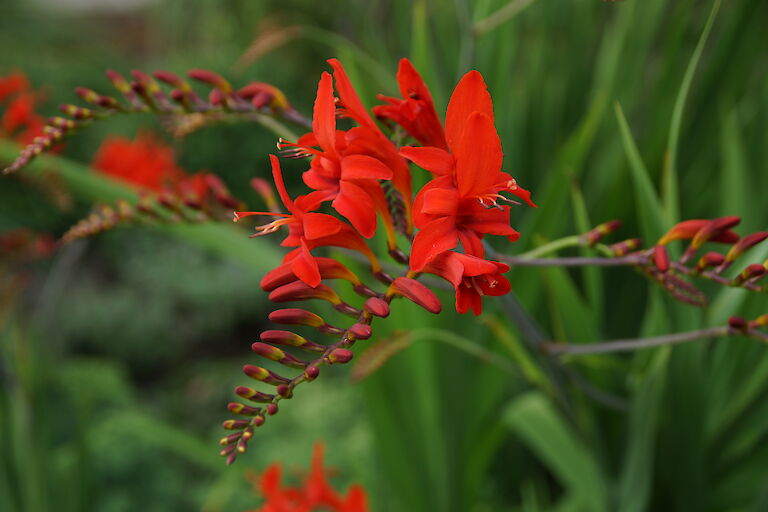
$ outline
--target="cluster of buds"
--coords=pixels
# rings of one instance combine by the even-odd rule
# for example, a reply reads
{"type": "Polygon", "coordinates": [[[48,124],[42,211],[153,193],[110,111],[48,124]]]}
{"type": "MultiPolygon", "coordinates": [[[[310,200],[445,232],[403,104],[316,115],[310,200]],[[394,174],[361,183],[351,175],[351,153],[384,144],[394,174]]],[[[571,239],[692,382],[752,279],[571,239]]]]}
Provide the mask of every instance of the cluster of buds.
{"type": "Polygon", "coordinates": [[[266,416],[277,413],[279,400],[291,398],[297,385],[317,378],[322,365],[347,363],[352,357],[351,344],[372,337],[372,319],[389,316],[391,300],[403,296],[433,313],[441,312],[441,302],[429,288],[416,279],[426,272],[446,279],[455,288],[457,311],[481,313],[483,295],[498,296],[510,291],[509,281],[503,276],[510,266],[486,259],[483,240],[486,235],[499,235],[514,241],[520,236],[510,225],[511,196],[533,205],[529,194],[508,174],[502,171],[502,148],[495,128],[491,98],[479,72],[468,72],[457,85],[447,108],[445,126],[441,123],[426,85],[408,60],[402,59],[397,76],[403,99],[383,97],[387,104],[373,109],[378,118],[399,124],[420,145],[396,147],[365,109],[339,60],[330,59],[333,74],[324,72],[319,82],[313,113],[312,130],[294,142],[281,140],[278,145],[285,157],[309,159],[308,169],[301,175],[309,193],[293,198],[287,192],[277,156],[270,155],[274,182],[286,212],[236,212],[235,220],[253,216],[271,217],[272,221],[257,227],[255,236],[272,233],[284,226],[289,230],[281,245],[293,248],[279,267],[266,275],[261,284],[273,303],[322,300],[337,311],[354,319],[345,327],[328,324],[323,317],[305,309],[279,309],[269,316],[277,324],[310,327],[335,339],[329,343],[319,343],[287,330],[266,330],[252,348],[258,355],[300,372],[291,378],[261,367],[246,364],[245,375],[275,387],[274,394],[238,386],[236,395],[255,404],[229,403],[229,411],[246,418],[224,421],[224,427],[235,432],[221,439],[222,453],[230,463],[246,448],[255,428],[264,424],[266,416]],[[374,283],[367,283],[338,261],[311,253],[322,247],[340,247],[357,253],[369,263],[374,283]],[[395,262],[405,265],[400,278],[386,274],[369,241],[382,226],[389,254],[395,262]],[[431,173],[431,180],[414,195],[409,161],[431,173]],[[329,284],[333,281],[348,281],[361,304],[348,304],[329,284]],[[346,130],[337,128],[337,118],[350,118],[355,126],[346,130]],[[312,355],[308,358],[296,357],[286,350],[299,350],[312,355]],[[398,246],[406,241],[408,250],[398,246]]]}
{"type": "Polygon", "coordinates": [[[85,107],[71,104],[60,105],[60,110],[64,115],[50,118],[41,129],[41,133],[33,137],[17,159],[2,172],[7,173],[18,171],[38,155],[51,148],[55,143],[84,125],[98,119],[105,119],[121,113],[150,112],[160,115],[173,130],[176,135],[181,136],[202,125],[223,120],[233,116],[244,117],[265,115],[284,118],[299,123],[305,122],[280,90],[273,85],[261,82],[253,82],[237,89],[219,75],[209,70],[195,69],[187,73],[190,78],[211,88],[206,98],[201,97],[186,80],[169,71],[155,71],[152,76],[137,69],[131,72],[133,80],[129,81],[118,72],[108,71],[107,76],[123,100],[98,93],[88,88],[78,87],[75,92],[89,106],[85,107]],[[161,84],[170,86],[170,90],[165,90],[161,84]]]}
{"type": "MultiPolygon", "coordinates": [[[[768,285],[760,282],[768,273],[768,262],[747,264],[734,274],[731,269],[737,261],[749,249],[768,238],[768,231],[760,231],[741,237],[731,229],[740,223],[740,217],[729,216],[711,220],[705,219],[688,220],[678,223],[659,239],[653,247],[644,249],[639,239],[630,239],[604,247],[606,253],[613,258],[619,258],[635,266],[660,285],[677,299],[696,306],[704,306],[707,302],[705,294],[690,282],[690,278],[701,278],[724,286],[737,287],[760,292],[768,292],[768,285]],[[679,258],[673,259],[667,246],[674,241],[686,241],[687,245],[679,258]],[[708,242],[727,246],[728,250],[723,252],[709,251],[704,253],[703,248],[708,242]]],[[[585,245],[595,245],[606,235],[616,230],[621,225],[616,220],[602,225],[581,236],[585,245]]]]}
{"type": "Polygon", "coordinates": [[[314,446],[311,469],[301,485],[288,487],[282,484],[282,466],[278,463],[274,463],[267,468],[262,475],[248,474],[249,478],[258,492],[262,495],[265,501],[258,509],[254,509],[250,512],[292,512],[296,511],[309,512],[315,511],[346,512],[368,512],[367,494],[361,485],[352,485],[344,496],[334,489],[328,481],[327,471],[323,463],[324,446],[318,443],[314,446]]]}
{"type": "Polygon", "coordinates": [[[161,142],[148,133],[143,133],[133,140],[113,136],[103,142],[92,163],[93,170],[138,189],[140,197],[136,205],[122,199],[113,205],[100,205],[88,216],[69,229],[61,239],[66,243],[75,239],[94,235],[121,225],[133,223],[145,224],[202,222],[230,218],[232,210],[242,207],[242,202],[234,198],[222,180],[212,173],[200,172],[191,175],[176,165],[171,147],[161,142]]]}
{"type": "Polygon", "coordinates": [[[44,121],[40,115],[36,114],[35,109],[40,99],[40,95],[32,90],[28,80],[22,72],[15,72],[5,76],[0,76],[0,107],[3,111],[0,117],[0,138],[15,140],[21,144],[31,143],[35,137],[39,136],[43,133],[44,121]]]}
{"type": "Polygon", "coordinates": [[[746,336],[763,342],[768,344],[768,334],[759,330],[762,328],[768,327],[768,314],[764,314],[750,321],[741,317],[735,316],[730,317],[728,323],[729,334],[746,336]]]}

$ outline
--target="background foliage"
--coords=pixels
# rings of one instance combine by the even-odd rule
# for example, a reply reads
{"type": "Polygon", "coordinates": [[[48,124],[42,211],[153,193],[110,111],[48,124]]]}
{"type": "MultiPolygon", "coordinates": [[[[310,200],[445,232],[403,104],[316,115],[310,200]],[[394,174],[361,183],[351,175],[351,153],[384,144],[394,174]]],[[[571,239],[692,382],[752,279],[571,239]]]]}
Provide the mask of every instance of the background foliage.
{"type": "MultiPolygon", "coordinates": [[[[240,510],[257,505],[244,477],[244,467],[260,470],[274,460],[304,465],[316,439],[324,439],[340,482],[362,482],[369,490],[374,510],[632,510],[714,510],[757,511],[768,509],[768,399],[768,351],[753,341],[725,338],[625,355],[593,356],[559,362],[541,359],[529,345],[544,338],[576,342],[661,333],[719,324],[733,313],[751,317],[766,311],[766,298],[713,289],[712,305],[701,311],[672,303],[630,271],[512,270],[515,297],[493,304],[479,323],[447,312],[436,318],[402,303],[396,306],[397,321],[381,324],[379,339],[407,330],[411,344],[373,375],[352,386],[347,371],[327,371],[317,383],[306,387],[257,436],[249,453],[228,469],[216,455],[217,423],[268,311],[257,281],[278,254],[268,242],[230,245],[210,234],[125,229],[69,247],[33,270],[31,288],[16,306],[4,306],[0,331],[0,510],[240,510]],[[515,361],[501,370],[450,345],[472,343],[515,361]],[[520,304],[537,326],[519,327],[520,304]]],[[[440,107],[463,72],[479,68],[493,93],[506,167],[535,196],[539,210],[516,209],[513,223],[524,234],[519,243],[496,250],[517,252],[614,217],[626,220],[623,235],[653,240],[677,219],[741,215],[745,230],[765,229],[768,149],[768,57],[764,42],[768,5],[760,1],[646,0],[561,2],[436,0],[355,2],[164,0],[105,8],[67,8],[68,2],[2,0],[0,73],[19,68],[47,93],[51,115],[57,103],[73,101],[76,84],[105,91],[103,70],[212,68],[240,83],[259,79],[279,86],[299,109],[308,113],[325,58],[340,57],[369,106],[377,92],[394,93],[397,59],[408,55],[423,73],[440,107]]],[[[184,168],[219,173],[239,196],[257,202],[246,184],[253,175],[265,175],[275,136],[255,125],[208,128],[174,144],[184,168]]],[[[58,234],[84,215],[93,197],[76,185],[71,208],[58,209],[21,175],[0,186],[0,229],[25,226],[58,234]]],[[[88,163],[106,133],[134,134],[141,125],[161,130],[150,117],[134,117],[93,126],[67,142],[65,158],[88,163]]]]}

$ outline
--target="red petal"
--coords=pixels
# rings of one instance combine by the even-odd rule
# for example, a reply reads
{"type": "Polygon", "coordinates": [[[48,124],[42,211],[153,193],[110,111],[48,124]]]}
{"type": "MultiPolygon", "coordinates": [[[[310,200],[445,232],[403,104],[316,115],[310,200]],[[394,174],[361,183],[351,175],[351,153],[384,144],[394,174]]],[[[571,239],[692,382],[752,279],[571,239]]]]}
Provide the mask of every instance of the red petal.
{"type": "Polygon", "coordinates": [[[321,277],[317,263],[310,253],[305,241],[301,239],[301,244],[300,251],[297,255],[291,262],[291,270],[299,279],[309,286],[316,287],[321,283],[321,277]]]}
{"type": "Polygon", "coordinates": [[[341,180],[358,179],[390,180],[392,177],[392,170],[385,165],[379,160],[370,156],[364,155],[352,155],[344,157],[341,161],[341,180]]]}
{"type": "Polygon", "coordinates": [[[448,152],[438,148],[432,147],[413,147],[408,146],[400,148],[400,155],[426,170],[439,175],[448,175],[452,173],[455,165],[454,157],[448,152]]]}
{"type": "Polygon", "coordinates": [[[328,73],[323,71],[318,87],[316,99],[314,104],[313,119],[313,131],[318,142],[322,149],[331,153],[335,153],[335,135],[336,131],[335,104],[332,85],[332,76],[328,73]]]}
{"type": "Polygon", "coordinates": [[[466,74],[455,88],[448,105],[446,115],[446,138],[449,146],[452,150],[459,142],[469,116],[474,112],[486,113],[493,122],[493,108],[491,99],[482,76],[479,72],[473,70],[466,74]]]}
{"type": "Polygon", "coordinates": [[[347,112],[351,117],[362,125],[366,126],[376,131],[380,131],[377,126],[370,117],[354,89],[349,78],[340,61],[336,59],[329,59],[327,62],[331,65],[334,70],[333,76],[336,82],[336,87],[342,103],[347,112]]]}
{"type": "Polygon", "coordinates": [[[269,155],[272,169],[273,178],[280,197],[284,205],[290,212],[294,212],[294,205],[287,191],[284,183],[278,158],[274,155],[269,155]]]}
{"type": "Polygon", "coordinates": [[[464,197],[478,196],[488,193],[498,183],[503,156],[500,140],[493,124],[492,118],[480,112],[476,112],[471,114],[466,122],[466,129],[458,144],[452,146],[456,160],[456,179],[460,194],[464,197]]]}
{"type": "Polygon", "coordinates": [[[458,193],[456,189],[436,188],[426,190],[423,196],[423,203],[422,212],[428,214],[440,216],[456,216],[458,205],[458,193]]]}
{"type": "Polygon", "coordinates": [[[426,263],[442,252],[455,248],[458,243],[458,234],[453,217],[443,217],[430,222],[416,234],[412,248],[410,260],[411,269],[415,271],[420,271],[426,263]]]}
{"type": "Polygon", "coordinates": [[[343,223],[338,219],[330,215],[319,213],[309,213],[303,216],[303,227],[306,240],[314,240],[339,233],[343,227],[343,223]]]}
{"type": "Polygon", "coordinates": [[[364,238],[370,238],[375,234],[376,224],[376,212],[371,198],[363,189],[351,182],[347,181],[341,181],[339,193],[332,203],[333,208],[350,221],[350,222],[364,238]]]}

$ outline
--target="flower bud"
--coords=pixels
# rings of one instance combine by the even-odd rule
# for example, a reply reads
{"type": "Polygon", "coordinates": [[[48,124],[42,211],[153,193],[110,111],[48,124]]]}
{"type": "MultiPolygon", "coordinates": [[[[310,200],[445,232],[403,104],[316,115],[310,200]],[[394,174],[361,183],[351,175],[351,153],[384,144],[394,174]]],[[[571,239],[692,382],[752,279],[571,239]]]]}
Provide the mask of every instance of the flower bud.
{"type": "Polygon", "coordinates": [[[233,444],[237,442],[242,436],[244,432],[238,432],[231,434],[221,438],[219,442],[221,446],[228,446],[233,444]]]}
{"type": "Polygon", "coordinates": [[[249,377],[268,384],[276,385],[290,382],[290,380],[275,373],[267,369],[257,366],[248,364],[243,367],[243,372],[249,377]]]}
{"type": "Polygon", "coordinates": [[[266,411],[268,415],[273,415],[277,414],[278,410],[278,405],[274,403],[271,403],[266,406],[266,411]]]}
{"type": "Polygon", "coordinates": [[[276,303],[314,299],[319,299],[327,301],[335,305],[342,304],[341,300],[334,290],[325,285],[321,284],[313,288],[300,281],[295,281],[290,283],[280,286],[272,290],[269,296],[269,300],[276,303]]]}
{"type": "Polygon", "coordinates": [[[59,110],[72,118],[80,120],[92,118],[94,114],[92,110],[87,108],[79,107],[75,105],[68,104],[64,104],[59,106],[59,110]]]}
{"type": "Polygon", "coordinates": [[[763,265],[759,264],[751,264],[746,267],[732,282],[733,285],[740,285],[748,281],[752,280],[756,280],[765,275],[768,271],[763,265]]]}
{"type": "Polygon", "coordinates": [[[304,368],[308,363],[300,360],[291,355],[284,352],[276,347],[264,343],[256,342],[252,344],[252,350],[263,357],[278,362],[283,365],[295,368],[304,368]]]}
{"type": "Polygon", "coordinates": [[[228,410],[234,414],[246,416],[254,416],[262,413],[262,408],[256,408],[237,402],[230,402],[228,405],[228,410]]]}
{"type": "Polygon", "coordinates": [[[303,325],[317,328],[326,324],[326,322],[319,316],[309,311],[297,308],[274,310],[269,316],[269,320],[275,323],[287,325],[303,325]]]}
{"type": "Polygon", "coordinates": [[[707,269],[707,268],[716,267],[721,264],[722,264],[725,259],[723,255],[719,253],[713,252],[708,252],[701,257],[698,262],[696,268],[696,272],[701,272],[707,269]]]}
{"type": "Polygon", "coordinates": [[[739,332],[743,332],[747,330],[748,324],[744,318],[736,316],[731,316],[728,321],[729,327],[733,330],[739,332]]]}
{"type": "Polygon", "coordinates": [[[332,364],[343,364],[349,362],[353,357],[353,352],[347,349],[337,348],[332,351],[328,356],[328,361],[332,364]]]}
{"type": "Polygon", "coordinates": [[[733,245],[725,256],[725,260],[729,263],[733,262],[747,250],[768,238],[768,231],[763,231],[761,232],[757,232],[746,236],[733,245]]]}
{"type": "Polygon", "coordinates": [[[107,70],[106,73],[108,78],[112,83],[115,88],[121,93],[125,95],[132,96],[132,91],[130,85],[123,76],[116,72],[111,70],[107,70]]]}
{"type": "Polygon", "coordinates": [[[325,346],[315,343],[293,332],[282,330],[266,330],[259,335],[262,342],[288,346],[298,347],[309,351],[324,352],[326,348],[325,346]]]}
{"type": "Polygon", "coordinates": [[[270,402],[274,399],[275,395],[260,392],[248,387],[244,386],[238,386],[235,390],[236,394],[241,397],[257,403],[266,403],[270,402]]]}
{"type": "Polygon", "coordinates": [[[159,80],[178,89],[181,93],[185,95],[192,90],[188,82],[182,79],[177,75],[171,72],[163,70],[158,70],[153,73],[154,77],[159,80]]]}
{"type": "Polygon", "coordinates": [[[655,266],[660,272],[665,273],[669,270],[670,265],[670,261],[668,253],[666,247],[662,245],[657,245],[654,249],[653,257],[655,266]]]}
{"type": "Polygon", "coordinates": [[[316,366],[309,366],[305,369],[304,373],[304,377],[306,381],[312,381],[316,379],[319,375],[320,371],[318,367],[316,366]]]}
{"type": "Polygon", "coordinates": [[[265,421],[265,417],[263,416],[257,416],[253,418],[252,422],[254,426],[259,427],[263,425],[265,421]]]}
{"type": "Polygon", "coordinates": [[[282,384],[276,388],[276,390],[279,396],[286,399],[292,398],[293,394],[292,389],[290,385],[282,384]]]}
{"type": "Polygon", "coordinates": [[[349,328],[348,332],[350,336],[354,339],[361,340],[366,340],[370,338],[372,334],[372,329],[370,325],[362,323],[357,323],[349,328]]]}
{"type": "Polygon", "coordinates": [[[436,295],[428,288],[423,284],[413,279],[403,277],[399,277],[395,279],[390,288],[395,293],[405,297],[422,307],[428,311],[435,314],[440,313],[442,306],[436,295]]]}
{"type": "Polygon", "coordinates": [[[229,430],[241,430],[249,426],[250,422],[249,420],[225,420],[222,424],[223,428],[229,430]]]}
{"type": "Polygon", "coordinates": [[[232,94],[232,88],[228,81],[216,73],[209,70],[199,69],[192,69],[187,72],[188,76],[193,79],[210,85],[218,89],[226,95],[232,94]]]}
{"type": "Polygon", "coordinates": [[[384,300],[380,298],[376,297],[372,297],[367,299],[364,305],[364,311],[369,314],[375,316],[383,318],[389,317],[390,311],[389,304],[384,300]]]}

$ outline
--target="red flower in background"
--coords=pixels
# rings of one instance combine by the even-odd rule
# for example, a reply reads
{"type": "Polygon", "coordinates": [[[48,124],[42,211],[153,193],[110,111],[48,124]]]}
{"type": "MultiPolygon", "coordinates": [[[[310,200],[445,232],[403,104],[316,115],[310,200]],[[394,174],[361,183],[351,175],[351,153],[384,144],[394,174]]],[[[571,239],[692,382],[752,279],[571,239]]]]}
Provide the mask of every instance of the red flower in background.
{"type": "Polygon", "coordinates": [[[4,110],[0,119],[0,137],[10,138],[22,144],[31,143],[35,137],[42,135],[42,131],[45,124],[44,119],[34,112],[38,102],[38,95],[31,90],[29,82],[21,72],[15,72],[5,77],[0,77],[0,106],[5,103],[4,110]]]}
{"type": "Polygon", "coordinates": [[[400,125],[413,137],[423,145],[448,150],[443,127],[435,108],[430,91],[419,74],[408,59],[402,58],[399,64],[397,78],[401,94],[403,99],[394,98],[379,94],[378,98],[388,104],[373,107],[373,111],[376,116],[383,119],[389,119],[400,125]]]}
{"type": "Polygon", "coordinates": [[[314,447],[311,472],[303,485],[294,487],[283,487],[282,482],[282,467],[278,464],[273,464],[258,478],[253,478],[254,484],[262,493],[266,501],[261,507],[251,512],[305,512],[320,511],[345,512],[368,512],[367,497],[364,489],[358,485],[352,485],[345,496],[340,495],[330,484],[327,479],[326,470],[323,466],[323,447],[320,443],[314,447]]]}
{"type": "Polygon", "coordinates": [[[92,165],[94,169],[108,176],[141,188],[161,192],[165,186],[175,185],[189,177],[184,170],[176,165],[173,149],[157,139],[149,133],[143,133],[133,140],[123,137],[112,136],[107,138],[101,145],[95,157],[92,165]]]}

